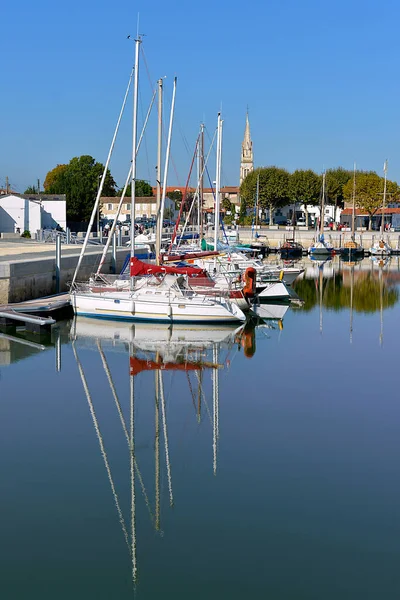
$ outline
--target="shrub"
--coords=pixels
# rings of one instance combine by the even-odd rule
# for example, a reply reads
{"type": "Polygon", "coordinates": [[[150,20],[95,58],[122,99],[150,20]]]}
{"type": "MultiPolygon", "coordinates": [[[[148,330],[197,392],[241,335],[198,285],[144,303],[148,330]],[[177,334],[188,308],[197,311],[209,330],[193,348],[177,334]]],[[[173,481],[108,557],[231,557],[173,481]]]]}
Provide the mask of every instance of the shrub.
{"type": "Polygon", "coordinates": [[[30,240],[31,236],[30,232],[29,230],[25,230],[21,235],[22,238],[29,238],[30,240]]]}

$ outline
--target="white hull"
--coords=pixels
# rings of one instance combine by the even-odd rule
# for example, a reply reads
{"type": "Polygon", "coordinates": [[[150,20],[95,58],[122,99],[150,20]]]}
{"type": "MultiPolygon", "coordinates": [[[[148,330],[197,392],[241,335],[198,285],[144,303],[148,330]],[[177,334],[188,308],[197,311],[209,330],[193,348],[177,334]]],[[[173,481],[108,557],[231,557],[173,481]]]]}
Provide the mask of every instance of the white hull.
{"type": "Polygon", "coordinates": [[[262,319],[283,320],[286,313],[289,308],[289,305],[283,304],[271,304],[267,304],[253,305],[253,312],[262,319]]]}
{"type": "Polygon", "coordinates": [[[392,253],[392,249],[387,243],[382,240],[378,241],[380,242],[377,242],[372,246],[369,249],[370,254],[374,256],[384,256],[389,255],[392,253]]]}
{"type": "MultiPolygon", "coordinates": [[[[277,269],[271,270],[270,274],[275,277],[279,279],[282,271],[283,271],[283,280],[286,285],[292,285],[292,284],[300,274],[304,272],[304,269],[288,268],[283,267],[282,269],[277,269]]],[[[261,276],[261,282],[262,280],[262,274],[261,276]]]]}
{"type": "Polygon", "coordinates": [[[205,323],[245,321],[245,316],[239,307],[222,298],[219,301],[195,294],[176,295],[171,288],[163,289],[156,286],[143,286],[140,290],[132,292],[126,291],[97,293],[88,291],[71,291],[71,303],[75,314],[92,317],[107,319],[120,319],[132,321],[182,322],[184,323],[201,322],[205,323]]]}
{"type": "Polygon", "coordinates": [[[277,282],[271,282],[269,283],[265,282],[259,285],[260,287],[257,286],[257,290],[260,289],[260,292],[256,292],[259,299],[284,300],[290,298],[290,294],[283,282],[279,281],[277,282]]]}

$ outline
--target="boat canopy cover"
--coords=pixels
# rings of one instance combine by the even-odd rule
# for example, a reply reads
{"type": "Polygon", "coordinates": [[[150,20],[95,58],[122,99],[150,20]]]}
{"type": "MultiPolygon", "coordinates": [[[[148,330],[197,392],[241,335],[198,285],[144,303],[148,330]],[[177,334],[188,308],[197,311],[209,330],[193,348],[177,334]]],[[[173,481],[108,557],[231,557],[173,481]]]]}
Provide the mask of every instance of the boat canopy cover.
{"type": "Polygon", "coordinates": [[[187,266],[182,267],[168,266],[159,266],[147,263],[144,262],[135,257],[131,257],[130,266],[130,273],[131,277],[147,275],[168,274],[186,275],[207,277],[207,274],[205,270],[200,268],[187,266]]]}

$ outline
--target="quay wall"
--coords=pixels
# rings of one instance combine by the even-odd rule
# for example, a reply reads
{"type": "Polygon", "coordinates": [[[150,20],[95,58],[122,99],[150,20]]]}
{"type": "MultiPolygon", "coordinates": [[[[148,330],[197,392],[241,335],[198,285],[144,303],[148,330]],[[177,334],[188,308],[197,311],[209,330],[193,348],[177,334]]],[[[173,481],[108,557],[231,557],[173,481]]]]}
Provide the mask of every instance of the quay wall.
{"type": "MultiPolygon", "coordinates": [[[[257,230],[259,236],[258,241],[265,242],[271,247],[280,247],[284,240],[289,238],[293,238],[293,232],[292,228],[271,229],[262,228],[257,230]]],[[[324,233],[326,239],[331,241],[335,247],[340,247],[344,242],[349,240],[351,236],[351,232],[330,231],[328,228],[324,233]]],[[[367,249],[373,242],[380,238],[380,232],[374,231],[356,231],[356,241],[361,243],[367,249]]],[[[308,247],[315,239],[315,230],[300,229],[296,229],[295,236],[296,241],[300,242],[304,247],[308,247]]],[[[384,234],[384,239],[390,244],[393,249],[400,248],[400,232],[389,232],[384,234]]],[[[250,228],[239,228],[239,238],[241,242],[248,243],[257,239],[252,237],[252,233],[250,228]]]]}
{"type": "MultiPolygon", "coordinates": [[[[53,252],[52,256],[19,260],[7,260],[0,262],[0,304],[6,304],[39,298],[43,296],[54,294],[56,290],[56,265],[53,252]]],[[[72,280],[75,268],[79,257],[79,253],[61,256],[60,292],[68,291],[68,285],[72,280]]],[[[84,281],[96,270],[99,260],[99,253],[88,253],[84,255],[78,276],[78,281],[84,281]]],[[[117,249],[117,273],[121,270],[127,253],[127,249],[117,249]]],[[[111,271],[111,255],[109,254],[106,259],[102,272],[108,275],[111,271]]]]}

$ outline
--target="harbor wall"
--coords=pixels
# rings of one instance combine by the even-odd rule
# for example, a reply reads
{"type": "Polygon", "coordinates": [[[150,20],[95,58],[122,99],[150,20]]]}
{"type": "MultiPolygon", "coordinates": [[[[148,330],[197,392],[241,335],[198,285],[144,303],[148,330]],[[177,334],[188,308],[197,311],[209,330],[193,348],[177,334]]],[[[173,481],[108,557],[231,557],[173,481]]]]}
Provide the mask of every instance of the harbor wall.
{"type": "MultiPolygon", "coordinates": [[[[258,241],[267,243],[271,248],[280,247],[283,242],[287,239],[293,238],[293,230],[291,227],[286,230],[285,228],[273,229],[262,228],[257,230],[259,236],[257,239],[252,233],[250,228],[239,228],[239,238],[241,243],[248,243],[258,241]]],[[[328,228],[324,233],[326,239],[330,241],[334,247],[340,247],[351,238],[351,232],[330,231],[328,228]]],[[[376,231],[356,231],[356,241],[360,243],[365,248],[369,248],[373,242],[380,238],[381,234],[376,231]]],[[[314,229],[298,228],[295,233],[295,239],[299,242],[306,248],[314,241],[316,233],[314,229]]],[[[383,237],[394,250],[400,247],[400,232],[385,232],[383,237]]]]}
{"type": "MultiPolygon", "coordinates": [[[[56,265],[54,256],[22,260],[8,260],[0,262],[0,305],[34,299],[56,293],[56,265]]],[[[60,292],[68,291],[68,285],[72,280],[79,257],[79,253],[62,256],[61,261],[60,284],[60,292]]],[[[84,255],[78,277],[78,281],[83,281],[89,278],[97,267],[100,258],[98,253],[89,253],[84,255]]],[[[117,260],[116,271],[120,272],[127,254],[127,249],[117,249],[117,260]]],[[[111,271],[111,255],[109,254],[106,259],[102,272],[108,275],[111,271]]]]}

